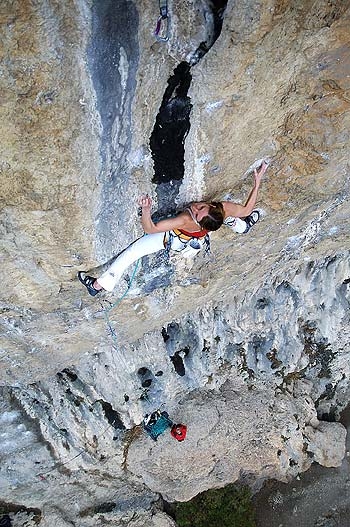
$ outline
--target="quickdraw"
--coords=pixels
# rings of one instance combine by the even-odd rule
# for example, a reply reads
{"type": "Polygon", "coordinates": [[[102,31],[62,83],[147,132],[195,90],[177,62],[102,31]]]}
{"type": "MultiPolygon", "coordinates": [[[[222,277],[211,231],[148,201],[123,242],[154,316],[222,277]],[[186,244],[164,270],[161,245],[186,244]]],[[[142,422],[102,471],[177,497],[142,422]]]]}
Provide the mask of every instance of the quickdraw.
{"type": "Polygon", "coordinates": [[[164,243],[165,249],[167,254],[169,254],[172,244],[173,239],[176,238],[182,243],[182,247],[176,250],[176,252],[180,252],[188,246],[189,246],[193,249],[198,250],[202,247],[198,240],[203,241],[203,245],[206,255],[210,255],[211,251],[210,246],[210,237],[208,234],[201,238],[191,237],[186,235],[177,229],[173,229],[167,233],[164,237],[164,243]]]}
{"type": "Polygon", "coordinates": [[[156,30],[155,28],[154,34],[157,40],[163,42],[168,41],[169,37],[168,34],[169,26],[168,9],[167,0],[159,0],[159,7],[160,15],[157,21],[156,30]]]}

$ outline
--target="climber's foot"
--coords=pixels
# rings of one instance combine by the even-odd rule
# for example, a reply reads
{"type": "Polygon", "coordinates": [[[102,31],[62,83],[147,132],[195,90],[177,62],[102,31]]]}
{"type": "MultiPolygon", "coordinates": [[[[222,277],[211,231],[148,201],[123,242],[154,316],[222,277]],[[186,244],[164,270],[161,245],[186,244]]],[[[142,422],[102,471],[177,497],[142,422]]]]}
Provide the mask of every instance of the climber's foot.
{"type": "Polygon", "coordinates": [[[244,219],[247,225],[247,227],[244,233],[247,233],[257,222],[260,218],[260,216],[259,211],[255,210],[253,210],[250,215],[245,218],[244,219]]]}
{"type": "Polygon", "coordinates": [[[96,283],[96,278],[90,276],[85,274],[86,273],[81,271],[79,272],[78,273],[78,278],[83,285],[87,288],[88,292],[91,296],[95,296],[103,289],[96,289],[94,286],[95,281],[96,283]]]}

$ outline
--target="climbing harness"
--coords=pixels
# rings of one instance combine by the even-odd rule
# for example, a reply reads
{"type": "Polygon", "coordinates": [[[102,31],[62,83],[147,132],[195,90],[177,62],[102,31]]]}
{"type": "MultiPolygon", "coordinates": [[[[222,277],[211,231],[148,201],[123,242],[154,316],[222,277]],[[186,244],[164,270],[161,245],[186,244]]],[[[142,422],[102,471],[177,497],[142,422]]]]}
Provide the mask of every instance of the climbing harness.
{"type": "Polygon", "coordinates": [[[190,247],[191,248],[198,251],[200,250],[202,246],[200,242],[202,240],[206,255],[210,255],[210,238],[208,233],[200,237],[192,236],[189,232],[188,234],[179,229],[174,229],[168,232],[168,236],[165,240],[165,248],[168,255],[175,237],[180,243],[179,249],[172,249],[177,252],[181,252],[185,250],[190,247]]]}
{"type": "Polygon", "coordinates": [[[169,28],[169,24],[168,9],[167,0],[159,0],[159,7],[160,15],[157,21],[156,28],[154,34],[157,40],[163,42],[168,41],[169,37],[168,34],[169,28]]]}

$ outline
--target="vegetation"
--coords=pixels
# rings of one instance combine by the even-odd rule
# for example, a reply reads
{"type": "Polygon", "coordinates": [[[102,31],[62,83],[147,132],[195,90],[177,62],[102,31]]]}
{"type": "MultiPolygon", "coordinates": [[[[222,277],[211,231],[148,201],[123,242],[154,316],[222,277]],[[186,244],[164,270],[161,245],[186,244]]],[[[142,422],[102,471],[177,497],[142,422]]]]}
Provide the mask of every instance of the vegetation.
{"type": "Polygon", "coordinates": [[[170,512],[179,527],[255,527],[255,522],[254,513],[251,502],[251,494],[249,488],[229,485],[221,489],[216,489],[207,491],[200,494],[188,502],[175,504],[171,506],[170,512]]]}

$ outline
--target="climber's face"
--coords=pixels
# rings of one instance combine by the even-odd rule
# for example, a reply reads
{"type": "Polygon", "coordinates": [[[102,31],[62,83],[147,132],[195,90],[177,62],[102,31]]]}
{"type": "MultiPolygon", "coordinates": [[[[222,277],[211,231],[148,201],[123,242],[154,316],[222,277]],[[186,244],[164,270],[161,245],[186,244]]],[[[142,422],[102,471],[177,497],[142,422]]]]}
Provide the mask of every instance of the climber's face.
{"type": "Polygon", "coordinates": [[[210,206],[208,203],[204,202],[195,202],[191,204],[191,209],[197,222],[200,222],[203,218],[209,214],[210,206]]]}

